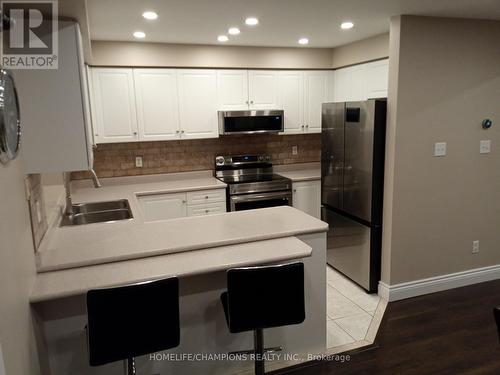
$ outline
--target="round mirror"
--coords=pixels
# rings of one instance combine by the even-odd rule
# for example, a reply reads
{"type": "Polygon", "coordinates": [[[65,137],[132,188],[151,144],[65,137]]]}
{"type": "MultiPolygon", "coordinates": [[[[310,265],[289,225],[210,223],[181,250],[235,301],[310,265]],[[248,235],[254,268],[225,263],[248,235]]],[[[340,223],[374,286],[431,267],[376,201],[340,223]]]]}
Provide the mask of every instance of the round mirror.
{"type": "Polygon", "coordinates": [[[0,72],[0,160],[3,164],[15,158],[19,150],[20,138],[21,133],[20,128],[20,120],[18,99],[12,75],[6,70],[1,69],[0,72]]]}

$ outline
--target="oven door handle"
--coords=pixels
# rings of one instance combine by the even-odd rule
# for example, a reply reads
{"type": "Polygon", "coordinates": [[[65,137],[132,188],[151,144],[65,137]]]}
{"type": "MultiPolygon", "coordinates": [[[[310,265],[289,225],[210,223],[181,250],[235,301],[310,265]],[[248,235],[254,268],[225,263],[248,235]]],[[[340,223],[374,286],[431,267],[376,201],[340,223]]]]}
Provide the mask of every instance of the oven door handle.
{"type": "Polygon", "coordinates": [[[254,194],[231,196],[231,201],[236,202],[254,201],[259,200],[267,200],[277,198],[290,199],[292,196],[291,192],[287,192],[285,193],[281,192],[279,193],[272,193],[254,194]]]}

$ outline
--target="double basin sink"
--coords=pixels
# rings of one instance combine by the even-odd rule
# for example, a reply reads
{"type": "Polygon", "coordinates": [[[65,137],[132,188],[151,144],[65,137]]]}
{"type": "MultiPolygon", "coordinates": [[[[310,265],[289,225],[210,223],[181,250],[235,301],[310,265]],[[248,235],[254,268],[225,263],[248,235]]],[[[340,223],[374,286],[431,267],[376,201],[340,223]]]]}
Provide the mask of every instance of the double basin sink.
{"type": "Polygon", "coordinates": [[[72,205],[73,213],[72,215],[64,215],[60,226],[71,226],[95,223],[101,223],[132,219],[133,217],[128,200],[123,199],[113,201],[95,202],[74,204],[72,205]]]}

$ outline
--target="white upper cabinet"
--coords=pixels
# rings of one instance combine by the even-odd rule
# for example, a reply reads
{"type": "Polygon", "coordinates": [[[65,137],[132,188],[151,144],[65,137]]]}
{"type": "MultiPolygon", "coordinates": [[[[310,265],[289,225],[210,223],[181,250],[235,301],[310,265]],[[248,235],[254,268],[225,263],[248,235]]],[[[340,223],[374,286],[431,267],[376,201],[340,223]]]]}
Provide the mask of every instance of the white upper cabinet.
{"type": "Polygon", "coordinates": [[[360,101],[372,98],[380,98],[387,97],[388,77],[388,59],[358,65],[351,67],[335,70],[334,77],[335,82],[334,87],[334,101],[338,102],[349,101],[360,101]]]}
{"type": "Polygon", "coordinates": [[[247,70],[217,70],[217,87],[218,109],[221,110],[245,110],[249,108],[248,85],[248,74],[247,70]]]}
{"type": "Polygon", "coordinates": [[[134,141],[138,140],[138,134],[133,74],[133,70],[128,68],[94,68],[92,71],[92,81],[95,111],[94,110],[97,131],[94,132],[97,143],[104,143],[134,141]]]}
{"type": "Polygon", "coordinates": [[[177,73],[175,69],[134,69],[135,94],[137,109],[137,116],[139,136],[141,140],[163,140],[178,139],[180,134],[177,86],[177,73]]]}
{"type": "Polygon", "coordinates": [[[284,123],[285,133],[290,134],[296,134],[304,132],[305,127],[304,120],[304,78],[302,72],[292,71],[284,71],[279,73],[278,84],[278,98],[280,107],[284,110],[284,123]]]}
{"type": "Polygon", "coordinates": [[[278,102],[278,71],[254,70],[250,70],[248,73],[249,109],[280,109],[278,102]]]}
{"type": "Polygon", "coordinates": [[[305,113],[304,111],[305,128],[307,133],[321,132],[321,126],[322,104],[327,101],[327,83],[328,73],[323,71],[318,71],[316,72],[306,72],[304,76],[305,78],[305,113]]]}
{"type": "Polygon", "coordinates": [[[366,82],[367,98],[380,98],[387,97],[388,85],[388,75],[389,65],[388,60],[382,60],[366,64],[366,73],[365,71],[366,82]]]}
{"type": "Polygon", "coordinates": [[[328,71],[327,73],[327,77],[326,102],[334,102],[335,100],[335,71],[328,71]]]}
{"type": "Polygon", "coordinates": [[[335,70],[287,71],[223,69],[172,69],[92,68],[91,96],[95,143],[101,143],[152,140],[189,139],[218,137],[218,110],[239,110],[284,109],[284,134],[297,134],[321,132],[321,111],[323,102],[361,101],[370,98],[378,98],[387,96],[388,59],[335,70]]]}
{"type": "Polygon", "coordinates": [[[313,133],[321,131],[321,108],[323,103],[327,101],[327,87],[328,71],[284,71],[279,73],[278,86],[278,98],[280,107],[284,110],[285,117],[284,134],[313,133]]]}
{"type": "Polygon", "coordinates": [[[181,139],[209,138],[218,137],[217,98],[216,70],[197,69],[197,70],[184,69],[178,70],[179,100],[180,128],[181,139]]]}
{"type": "Polygon", "coordinates": [[[351,71],[347,69],[340,69],[334,71],[334,80],[335,84],[334,89],[334,102],[343,102],[348,100],[351,96],[351,75],[352,77],[351,71]]]}
{"type": "Polygon", "coordinates": [[[366,68],[364,64],[349,68],[351,72],[351,84],[350,82],[351,88],[350,97],[348,97],[347,101],[362,101],[367,99],[366,86],[367,88],[366,81],[366,68]]]}
{"type": "Polygon", "coordinates": [[[58,172],[87,170],[92,167],[92,139],[86,71],[83,59],[83,52],[79,25],[73,22],[60,20],[55,31],[58,36],[59,60],[58,69],[12,69],[19,99],[22,131],[20,151],[25,173],[35,173],[58,172]]]}

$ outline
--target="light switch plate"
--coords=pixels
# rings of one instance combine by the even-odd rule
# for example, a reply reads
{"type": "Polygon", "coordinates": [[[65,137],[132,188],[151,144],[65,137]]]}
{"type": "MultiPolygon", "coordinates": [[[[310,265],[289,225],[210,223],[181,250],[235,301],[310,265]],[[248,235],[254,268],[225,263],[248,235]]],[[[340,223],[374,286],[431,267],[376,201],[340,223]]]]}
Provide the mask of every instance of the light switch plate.
{"type": "Polygon", "coordinates": [[[298,147],[296,146],[292,146],[292,155],[297,155],[298,153],[298,147]]]}
{"type": "Polygon", "coordinates": [[[479,240],[474,240],[472,244],[472,254],[476,254],[479,253],[480,245],[480,244],[479,240]]]}
{"type": "Polygon", "coordinates": [[[435,143],[434,152],[434,156],[438,157],[447,155],[446,154],[447,147],[447,143],[445,142],[437,142],[439,143],[435,143]]]}
{"type": "Polygon", "coordinates": [[[492,152],[491,151],[491,140],[481,140],[480,143],[480,154],[484,154],[492,152]]]}

